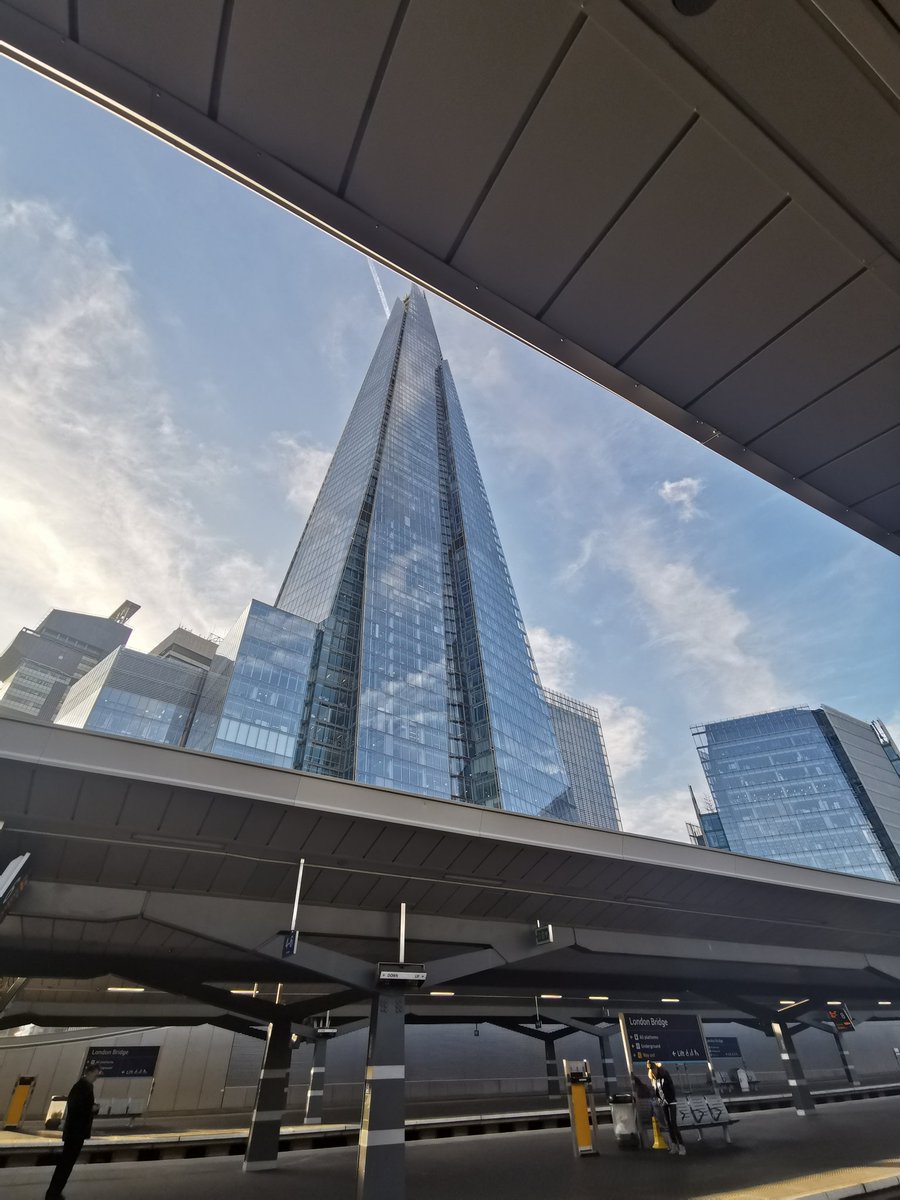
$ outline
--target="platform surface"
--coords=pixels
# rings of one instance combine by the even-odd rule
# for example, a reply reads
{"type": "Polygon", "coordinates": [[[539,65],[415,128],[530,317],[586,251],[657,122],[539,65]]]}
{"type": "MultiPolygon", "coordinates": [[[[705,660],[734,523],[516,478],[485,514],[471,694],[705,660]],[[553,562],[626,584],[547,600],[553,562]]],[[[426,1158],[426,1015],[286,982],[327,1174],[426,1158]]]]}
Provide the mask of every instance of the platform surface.
{"type": "MultiPolygon", "coordinates": [[[[746,1114],[734,1128],[734,1143],[728,1147],[718,1132],[709,1133],[702,1145],[687,1133],[688,1155],[679,1159],[660,1152],[619,1151],[609,1127],[600,1127],[600,1154],[578,1160],[572,1156],[570,1134],[564,1129],[410,1143],[407,1153],[407,1200],[457,1200],[475,1188],[495,1200],[565,1197],[569,1200],[630,1200],[635,1195],[664,1196],[671,1200],[795,1200],[800,1197],[857,1194],[862,1184],[900,1178],[900,1100],[882,1099],[824,1108],[804,1119],[787,1110],[746,1114]]],[[[304,1195],[353,1200],[356,1151],[350,1147],[283,1154],[275,1171],[243,1176],[239,1157],[181,1161],[77,1166],[66,1192],[70,1200],[114,1200],[127,1193],[129,1200],[154,1200],[189,1194],[193,1200],[211,1200],[223,1196],[259,1196],[279,1200],[304,1195]]],[[[0,1175],[0,1188],[5,1200],[41,1200],[51,1168],[5,1168],[0,1175]]]]}

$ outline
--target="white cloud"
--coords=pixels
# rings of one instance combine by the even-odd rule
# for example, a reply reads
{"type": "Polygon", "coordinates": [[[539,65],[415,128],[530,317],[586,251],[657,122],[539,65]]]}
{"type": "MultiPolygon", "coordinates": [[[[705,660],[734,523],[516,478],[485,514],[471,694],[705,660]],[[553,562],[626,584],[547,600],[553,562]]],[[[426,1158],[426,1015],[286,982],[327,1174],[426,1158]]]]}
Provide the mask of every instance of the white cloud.
{"type": "MultiPolygon", "coordinates": [[[[647,718],[642,710],[613,695],[606,693],[597,693],[586,697],[577,697],[598,710],[614,781],[638,767],[645,759],[647,752],[647,718]]],[[[535,627],[529,630],[529,640],[542,683],[549,689],[575,695],[573,689],[577,648],[574,642],[566,636],[552,633],[542,627],[535,627]]]]}
{"type": "Polygon", "coordinates": [[[585,701],[598,710],[614,782],[641,765],[646,759],[648,752],[648,723],[646,714],[636,706],[628,704],[620,698],[606,693],[590,695],[585,701]]]}
{"type": "Polygon", "coordinates": [[[267,580],[261,566],[211,531],[199,509],[227,493],[239,466],[220,446],[203,444],[178,425],[175,403],[160,386],[150,343],[127,271],[102,238],[86,236],[49,204],[0,200],[0,397],[6,453],[0,480],[0,560],[4,581],[0,621],[10,635],[19,624],[36,622],[52,605],[101,614],[111,611],[126,596],[144,606],[134,623],[144,647],[182,621],[201,632],[224,629],[267,580]]]}
{"type": "Polygon", "coordinates": [[[689,794],[686,787],[635,796],[619,796],[619,804],[623,827],[626,831],[648,836],[685,842],[687,838],[686,823],[695,819],[691,806],[689,794]]]}
{"type": "Polygon", "coordinates": [[[575,644],[566,636],[553,634],[543,627],[538,626],[529,629],[528,636],[535,662],[543,685],[549,689],[565,692],[572,684],[574,673],[575,644]]]}
{"type": "Polygon", "coordinates": [[[702,481],[694,477],[685,477],[675,481],[665,480],[656,494],[676,511],[679,521],[689,521],[698,515],[699,511],[696,502],[698,496],[703,487],[702,481]]]}
{"type": "Polygon", "coordinates": [[[764,653],[754,645],[755,631],[749,614],[737,605],[733,592],[704,577],[689,560],[670,557],[650,526],[633,521],[618,545],[617,564],[633,586],[655,643],[670,646],[680,672],[688,678],[689,684],[725,706],[732,713],[745,713],[777,707],[788,699],[764,653]]]}
{"type": "Polygon", "coordinates": [[[285,479],[287,486],[287,502],[304,518],[309,514],[332,458],[332,452],[322,447],[300,441],[292,435],[283,432],[274,434],[272,441],[277,454],[276,460],[279,479],[285,479]]]}

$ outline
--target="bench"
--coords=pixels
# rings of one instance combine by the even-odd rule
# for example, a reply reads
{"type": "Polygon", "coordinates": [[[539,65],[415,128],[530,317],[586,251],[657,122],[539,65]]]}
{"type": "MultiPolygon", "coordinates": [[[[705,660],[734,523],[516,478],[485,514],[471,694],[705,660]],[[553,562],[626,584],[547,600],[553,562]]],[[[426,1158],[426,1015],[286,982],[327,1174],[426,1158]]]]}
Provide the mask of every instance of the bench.
{"type": "Polygon", "coordinates": [[[721,1128],[726,1142],[731,1142],[730,1126],[737,1123],[737,1119],[731,1117],[723,1101],[717,1095],[703,1095],[701,1096],[689,1096],[678,1100],[676,1105],[679,1130],[696,1130],[702,1141],[704,1131],[713,1128],[721,1128]]]}

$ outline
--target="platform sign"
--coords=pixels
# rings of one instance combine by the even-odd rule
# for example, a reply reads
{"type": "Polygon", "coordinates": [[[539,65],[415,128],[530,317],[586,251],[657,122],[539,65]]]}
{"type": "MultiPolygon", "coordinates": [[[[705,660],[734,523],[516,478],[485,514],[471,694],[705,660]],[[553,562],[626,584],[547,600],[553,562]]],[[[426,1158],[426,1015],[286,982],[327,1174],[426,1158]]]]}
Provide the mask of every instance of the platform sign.
{"type": "Polygon", "coordinates": [[[282,958],[288,958],[296,955],[298,939],[298,930],[292,930],[284,935],[282,950],[282,958]]]}
{"type": "Polygon", "coordinates": [[[89,1046],[83,1070],[98,1069],[102,1078],[153,1078],[155,1071],[160,1046],[89,1046]]]}
{"type": "Polygon", "coordinates": [[[706,1040],[711,1058],[742,1058],[738,1037],[725,1037],[707,1036],[706,1040]]]}
{"type": "Polygon", "coordinates": [[[23,892],[28,882],[30,853],[25,853],[11,861],[6,868],[0,871],[0,921],[5,916],[11,907],[23,892]]]}
{"type": "Polygon", "coordinates": [[[846,1006],[842,1005],[828,1006],[826,1010],[828,1020],[832,1022],[837,1032],[841,1033],[855,1031],[855,1024],[846,1006]]]}
{"type": "Polygon", "coordinates": [[[623,1030],[628,1041],[632,1063],[652,1061],[667,1062],[707,1062],[707,1053],[699,1018],[691,1015],[623,1014],[623,1030]]]}

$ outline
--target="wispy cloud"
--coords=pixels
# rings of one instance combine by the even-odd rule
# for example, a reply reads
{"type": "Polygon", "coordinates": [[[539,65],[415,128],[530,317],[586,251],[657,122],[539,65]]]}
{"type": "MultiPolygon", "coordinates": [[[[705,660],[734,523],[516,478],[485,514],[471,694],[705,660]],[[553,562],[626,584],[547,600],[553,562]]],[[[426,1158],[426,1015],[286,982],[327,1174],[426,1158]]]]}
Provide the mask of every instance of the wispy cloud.
{"type": "Polygon", "coordinates": [[[273,434],[271,442],[276,453],[274,462],[278,477],[287,487],[287,501],[295,511],[305,518],[311,510],[332,458],[332,451],[284,432],[273,434]]]}
{"type": "Polygon", "coordinates": [[[528,636],[535,662],[543,685],[550,689],[564,692],[572,686],[574,674],[575,643],[566,636],[554,634],[542,627],[536,626],[528,629],[528,636]]]}
{"type": "Polygon", "coordinates": [[[614,782],[640,766],[646,759],[648,752],[648,717],[639,707],[627,703],[620,698],[606,693],[600,693],[587,696],[584,701],[598,710],[614,782]]]}
{"type": "Polygon", "coordinates": [[[652,522],[633,519],[625,522],[613,544],[607,546],[611,562],[630,582],[647,627],[656,644],[668,647],[675,671],[685,677],[692,688],[700,690],[710,703],[718,703],[731,713],[749,712],[776,707],[792,698],[777,678],[767,653],[762,630],[756,629],[749,613],[740,606],[733,591],[718,584],[687,557],[672,553],[652,522]]]}
{"type": "Polygon", "coordinates": [[[158,382],[153,348],[143,325],[127,269],[102,238],[83,235],[70,220],[46,203],[0,200],[0,388],[6,451],[0,482],[0,555],[5,583],[0,619],[10,633],[24,621],[35,621],[52,605],[105,613],[127,596],[145,606],[135,623],[145,645],[182,621],[201,631],[222,630],[266,581],[264,569],[250,556],[213,533],[200,511],[228,482],[237,465],[223,447],[199,443],[179,426],[175,405],[158,382]]]}
{"type": "MultiPolygon", "coordinates": [[[[643,762],[647,753],[647,716],[641,709],[625,702],[622,698],[606,693],[596,693],[587,697],[577,696],[598,711],[614,780],[618,780],[643,762]]],[[[528,634],[542,684],[549,689],[574,694],[577,647],[573,640],[563,635],[554,634],[542,627],[532,627],[528,634]]]]}
{"type": "Polygon", "coordinates": [[[703,485],[702,481],[695,477],[685,477],[675,481],[666,480],[660,487],[657,494],[663,501],[674,509],[679,520],[686,522],[696,517],[700,511],[696,502],[703,485]]]}

